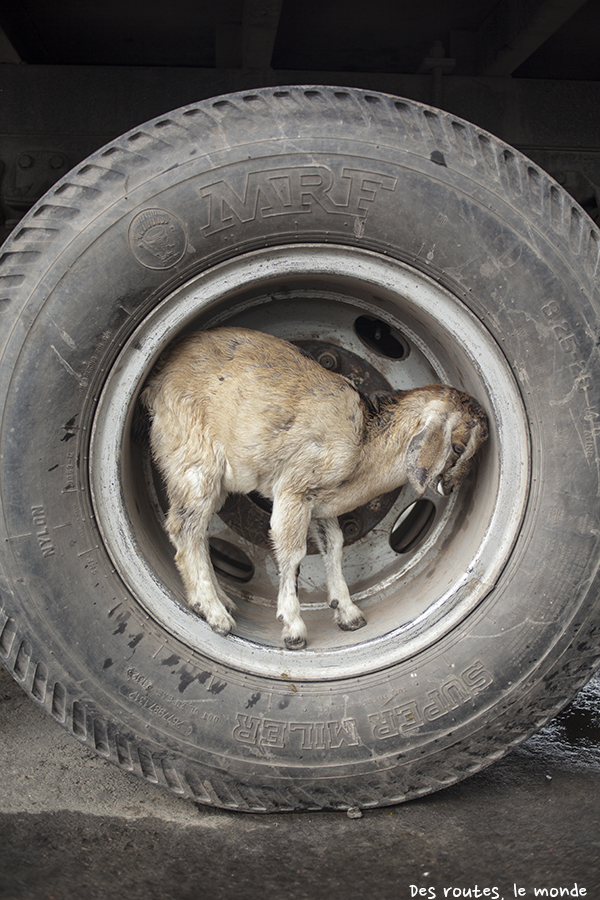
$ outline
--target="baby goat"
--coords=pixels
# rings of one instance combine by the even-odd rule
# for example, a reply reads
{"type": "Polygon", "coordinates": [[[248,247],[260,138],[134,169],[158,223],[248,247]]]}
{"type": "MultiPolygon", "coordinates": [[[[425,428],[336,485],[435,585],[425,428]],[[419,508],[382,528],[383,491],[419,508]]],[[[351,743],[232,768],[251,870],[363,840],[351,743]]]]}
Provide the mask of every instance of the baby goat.
{"type": "Polygon", "coordinates": [[[472,457],[488,436],[486,413],[472,397],[451,387],[437,384],[368,399],[345,377],[328,371],[293,345],[274,336],[242,328],[224,327],[188,336],[160,360],[141,397],[152,418],[150,437],[153,456],[165,479],[169,501],[166,529],[176,549],[175,561],[183,580],[188,604],[220,634],[227,635],[235,623],[230,613],[236,608],[218,584],[210,560],[207,533],[210,516],[220,509],[228,493],[258,492],[273,501],[271,535],[280,575],[276,617],[283,623],[283,638],[289,650],[306,647],[307,631],[300,612],[296,579],[310,533],[323,556],[327,577],[328,601],[340,628],[354,631],[367,623],[360,610],[352,601],[341,568],[343,538],[337,517],[409,481],[420,495],[428,487],[446,495],[459,488],[470,468],[472,457]]]}

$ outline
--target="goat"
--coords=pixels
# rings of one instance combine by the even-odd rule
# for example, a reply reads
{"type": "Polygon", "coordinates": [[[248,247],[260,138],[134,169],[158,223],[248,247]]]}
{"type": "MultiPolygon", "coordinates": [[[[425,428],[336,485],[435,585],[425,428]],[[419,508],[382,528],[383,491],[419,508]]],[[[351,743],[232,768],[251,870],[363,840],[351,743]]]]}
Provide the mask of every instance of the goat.
{"type": "Polygon", "coordinates": [[[207,530],[211,515],[220,509],[228,493],[258,493],[273,500],[270,531],[280,578],[276,616],[283,625],[283,639],[288,650],[305,648],[308,632],[300,613],[297,582],[309,532],[324,559],[329,603],[339,628],[351,631],[367,624],[363,614],[352,601],[341,568],[343,538],[337,517],[407,482],[421,495],[428,487],[446,495],[459,488],[469,470],[473,456],[488,436],[487,417],[477,400],[451,387],[437,384],[367,398],[344,376],[328,371],[291,343],[264,333],[236,327],[223,327],[187,336],[160,359],[140,397],[151,417],[150,441],[153,457],[165,480],[169,503],[165,528],[176,550],[175,562],[183,581],[188,605],[220,635],[227,635],[233,627],[235,605],[220,587],[210,563],[207,530]]]}

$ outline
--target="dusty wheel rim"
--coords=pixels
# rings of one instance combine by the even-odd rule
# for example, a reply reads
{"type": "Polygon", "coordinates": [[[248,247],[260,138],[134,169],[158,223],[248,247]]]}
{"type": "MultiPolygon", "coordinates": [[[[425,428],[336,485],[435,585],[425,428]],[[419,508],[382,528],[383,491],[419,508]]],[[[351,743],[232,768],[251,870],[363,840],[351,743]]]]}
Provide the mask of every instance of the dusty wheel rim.
{"type": "Polygon", "coordinates": [[[127,343],[107,377],[92,430],[90,459],[93,506],[107,549],[121,577],[146,612],[178,639],[217,661],[254,674],[311,681],[365,674],[400,662],[426,649],[471,613],[494,586],[510,554],[522,520],[529,484],[529,447],[527,421],[517,386],[500,348],[484,326],[457,297],[416,269],[372,252],[332,245],[306,244],[260,250],[220,264],[174,291],[144,320],[127,343]],[[238,604],[235,633],[223,639],[185,607],[183,593],[161,523],[162,511],[146,453],[138,449],[131,430],[137,396],[156,359],[168,344],[185,331],[228,323],[257,328],[293,340],[323,338],[357,353],[398,389],[439,380],[473,393],[488,411],[492,433],[471,485],[449,500],[425,499],[435,510],[415,507],[416,497],[405,488],[379,525],[345,552],[345,573],[353,598],[367,615],[368,626],[350,634],[338,630],[327,607],[319,559],[309,557],[302,565],[301,600],[309,631],[309,648],[302,653],[283,650],[274,612],[277,578],[270,552],[242,538],[216,516],[210,531],[217,546],[233,548],[232,557],[250,562],[250,578],[224,578],[224,586],[238,604]],[[384,324],[406,341],[411,352],[399,362],[378,352],[357,333],[356,320],[365,316],[384,324]],[[425,523],[407,552],[398,553],[392,536],[411,515],[425,523]]]}

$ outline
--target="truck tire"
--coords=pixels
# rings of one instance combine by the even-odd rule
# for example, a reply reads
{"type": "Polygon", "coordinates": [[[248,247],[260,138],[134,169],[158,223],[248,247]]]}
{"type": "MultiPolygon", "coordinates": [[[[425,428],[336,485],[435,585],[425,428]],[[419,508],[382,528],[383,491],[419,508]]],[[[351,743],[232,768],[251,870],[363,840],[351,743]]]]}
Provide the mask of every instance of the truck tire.
{"type": "Polygon", "coordinates": [[[488,133],[449,114],[405,99],[356,89],[299,86],[239,93],[193,104],[147,123],[99,150],[55,185],[16,228],[0,255],[1,498],[0,657],[26,691],[74,736],[126,770],[203,803],[246,811],[367,808],[409,800],[456,782],[501,757],[554,715],[590,677],[598,663],[600,340],[598,281],[600,233],[576,203],[536,165],[488,133]],[[210,526],[214,566],[238,608],[235,633],[221,638],[187,609],[164,530],[164,491],[151,461],[137,395],[160,352],[183,332],[225,324],[246,325],[291,339],[369,391],[443,381],[473,394],[487,410],[492,433],[469,484],[453,497],[417,496],[405,487],[346,518],[345,575],[369,623],[357,632],[340,632],[327,607],[320,559],[310,552],[301,568],[300,589],[310,645],[298,653],[282,648],[274,608],[277,578],[268,543],[268,512],[259,498],[231,498],[210,526]]]}

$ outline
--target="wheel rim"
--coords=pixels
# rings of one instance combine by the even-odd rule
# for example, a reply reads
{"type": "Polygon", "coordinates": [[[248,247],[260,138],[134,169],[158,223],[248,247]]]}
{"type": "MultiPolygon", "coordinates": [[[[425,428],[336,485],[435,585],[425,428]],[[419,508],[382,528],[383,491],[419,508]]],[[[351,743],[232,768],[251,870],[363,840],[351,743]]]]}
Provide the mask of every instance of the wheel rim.
{"type": "Polygon", "coordinates": [[[94,512],[108,551],[119,574],[141,606],[172,635],[213,660],[259,675],[308,681],[347,677],[371,672],[408,659],[435,642],[466,617],[493,588],[509,556],[523,516],[529,484],[529,446],[526,419],[520,395],[505,358],[490,333],[459,298],[414,268],[369,251],[323,244],[305,244],[255,251],[216,266],[173,292],[138,326],[109,373],[99,403],[91,434],[90,471],[94,512]],[[232,323],[262,330],[295,341],[320,341],[358,356],[397,389],[438,380],[472,393],[487,410],[492,432],[469,485],[447,499],[427,495],[420,499],[405,486],[382,518],[344,552],[344,572],[354,599],[366,614],[368,625],[353,634],[338,630],[327,607],[323,568],[317,556],[307,557],[301,566],[300,597],[309,632],[309,649],[296,653],[283,649],[275,611],[277,576],[270,551],[234,528],[226,515],[214,517],[210,529],[214,561],[225,589],[238,604],[235,633],[223,639],[185,607],[183,591],[162,526],[164,506],[145,444],[131,433],[137,397],[158,355],[182,332],[232,323]],[[381,324],[380,332],[405,342],[409,352],[399,361],[368,340],[370,331],[355,324],[362,317],[381,324]]]}

